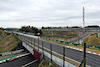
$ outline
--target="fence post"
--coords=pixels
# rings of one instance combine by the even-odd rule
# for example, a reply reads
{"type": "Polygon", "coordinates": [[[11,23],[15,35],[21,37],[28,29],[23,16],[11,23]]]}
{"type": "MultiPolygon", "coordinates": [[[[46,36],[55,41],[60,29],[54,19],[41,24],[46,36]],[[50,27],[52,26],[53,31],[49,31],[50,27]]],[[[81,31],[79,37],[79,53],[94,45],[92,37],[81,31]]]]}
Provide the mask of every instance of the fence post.
{"type": "Polygon", "coordinates": [[[51,52],[50,50],[51,58],[51,64],[52,62],[52,44],[50,44],[50,48],[51,52]]]}
{"type": "Polygon", "coordinates": [[[39,35],[38,37],[38,53],[39,51],[39,35]]]}
{"type": "Polygon", "coordinates": [[[33,39],[31,37],[31,44],[32,46],[32,41],[33,39]]]}
{"type": "Polygon", "coordinates": [[[31,36],[30,38],[30,45],[31,43],[31,36]]]}
{"type": "Polygon", "coordinates": [[[23,36],[22,35],[20,36],[22,41],[23,41],[23,36]]]}
{"type": "Polygon", "coordinates": [[[34,40],[34,50],[35,48],[35,38],[34,40]]]}
{"type": "Polygon", "coordinates": [[[84,43],[84,67],[86,67],[86,43],[84,43]]]}
{"type": "Polygon", "coordinates": [[[21,45],[22,45],[20,41],[19,46],[20,44],[20,51],[21,49],[21,45]]]}
{"type": "Polygon", "coordinates": [[[24,38],[24,34],[23,36],[23,40],[25,43],[24,38]]]}
{"type": "Polygon", "coordinates": [[[44,58],[44,45],[42,40],[42,46],[43,56],[43,60],[44,58]]]}
{"type": "Polygon", "coordinates": [[[63,46],[63,67],[65,67],[65,46],[63,46]]]}

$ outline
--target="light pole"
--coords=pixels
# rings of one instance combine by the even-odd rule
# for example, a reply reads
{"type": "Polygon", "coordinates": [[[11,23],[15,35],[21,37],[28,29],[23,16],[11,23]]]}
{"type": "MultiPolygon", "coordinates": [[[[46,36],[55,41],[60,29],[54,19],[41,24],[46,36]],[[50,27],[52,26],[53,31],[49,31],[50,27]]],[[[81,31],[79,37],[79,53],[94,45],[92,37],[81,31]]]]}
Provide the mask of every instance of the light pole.
{"type": "MultiPolygon", "coordinates": [[[[84,46],[84,53],[83,57],[84,59],[84,63],[83,67],[86,67],[86,44],[83,40],[84,46]]],[[[85,18],[84,13],[85,13],[84,10],[85,10],[83,6],[83,36],[85,33],[85,23],[84,16],[85,18]]]]}
{"type": "MultiPolygon", "coordinates": [[[[83,67],[86,67],[86,44],[83,40],[84,47],[83,50],[84,48],[83,53],[83,59],[79,67],[81,67],[83,63],[83,67]]],[[[85,27],[84,15],[84,6],[83,9],[83,36],[85,32],[85,30],[84,25],[85,27]]]]}
{"type": "Polygon", "coordinates": [[[85,11],[84,13],[85,10],[83,6],[83,35],[85,32],[85,19],[84,21],[85,15],[84,16],[85,11]]]}

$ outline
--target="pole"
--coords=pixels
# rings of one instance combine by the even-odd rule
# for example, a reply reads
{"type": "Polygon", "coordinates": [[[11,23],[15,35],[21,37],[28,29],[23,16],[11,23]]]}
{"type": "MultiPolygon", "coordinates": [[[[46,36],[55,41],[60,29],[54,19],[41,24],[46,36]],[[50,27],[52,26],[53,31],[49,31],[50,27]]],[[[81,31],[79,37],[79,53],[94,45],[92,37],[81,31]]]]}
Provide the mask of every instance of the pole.
{"type": "Polygon", "coordinates": [[[85,10],[83,6],[83,34],[85,34],[85,19],[84,21],[85,15],[84,16],[85,12],[84,13],[85,10]]]}
{"type": "Polygon", "coordinates": [[[50,51],[51,55],[51,64],[52,62],[52,44],[50,44],[50,48],[51,52],[50,51]]]}
{"type": "Polygon", "coordinates": [[[32,45],[31,40],[31,36],[30,38],[30,42],[32,45]]]}
{"type": "Polygon", "coordinates": [[[53,28],[52,30],[52,40],[53,38],[53,28]]]}
{"type": "Polygon", "coordinates": [[[43,56],[43,60],[44,58],[44,45],[42,40],[42,46],[43,56]]]}
{"type": "Polygon", "coordinates": [[[23,36],[23,42],[24,40],[24,34],[23,36]]]}
{"type": "Polygon", "coordinates": [[[33,39],[31,37],[31,44],[32,46],[32,41],[33,39]]]}
{"type": "MultiPolygon", "coordinates": [[[[84,45],[84,57],[83,55],[84,59],[84,65],[82,66],[86,67],[86,43],[84,42],[83,41],[84,45]]],[[[83,6],[83,34],[85,34],[85,19],[84,21],[85,15],[84,16],[85,12],[84,13],[85,10],[83,6]]]]}
{"type": "Polygon", "coordinates": [[[34,40],[34,50],[35,48],[35,38],[34,40]]]}
{"type": "Polygon", "coordinates": [[[39,50],[39,35],[38,37],[38,52],[39,50]]]}
{"type": "Polygon", "coordinates": [[[86,67],[86,43],[84,43],[84,67],[86,67]]]}
{"type": "Polygon", "coordinates": [[[65,67],[65,47],[63,47],[63,67],[65,67]]]}
{"type": "Polygon", "coordinates": [[[78,36],[78,44],[79,42],[79,34],[78,36]]]}

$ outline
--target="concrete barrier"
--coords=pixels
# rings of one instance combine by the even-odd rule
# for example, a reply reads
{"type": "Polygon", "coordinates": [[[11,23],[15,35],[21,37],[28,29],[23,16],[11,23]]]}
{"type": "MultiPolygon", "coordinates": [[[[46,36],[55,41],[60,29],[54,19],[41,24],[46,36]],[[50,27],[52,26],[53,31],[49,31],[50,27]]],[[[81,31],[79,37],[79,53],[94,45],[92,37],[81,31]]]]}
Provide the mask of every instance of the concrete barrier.
{"type": "Polygon", "coordinates": [[[11,52],[0,53],[0,56],[4,56],[14,54],[20,53],[24,51],[24,49],[20,49],[22,50],[11,51],[11,52]]]}

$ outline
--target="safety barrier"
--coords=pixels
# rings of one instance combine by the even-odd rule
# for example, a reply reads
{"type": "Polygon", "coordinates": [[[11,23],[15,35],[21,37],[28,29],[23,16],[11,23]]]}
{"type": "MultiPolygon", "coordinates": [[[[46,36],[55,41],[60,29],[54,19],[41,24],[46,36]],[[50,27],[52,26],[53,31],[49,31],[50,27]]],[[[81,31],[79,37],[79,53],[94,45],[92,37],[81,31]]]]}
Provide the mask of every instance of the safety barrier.
{"type": "Polygon", "coordinates": [[[24,49],[19,50],[13,51],[2,53],[0,53],[0,56],[4,56],[14,54],[20,53],[24,51],[24,49]]]}

